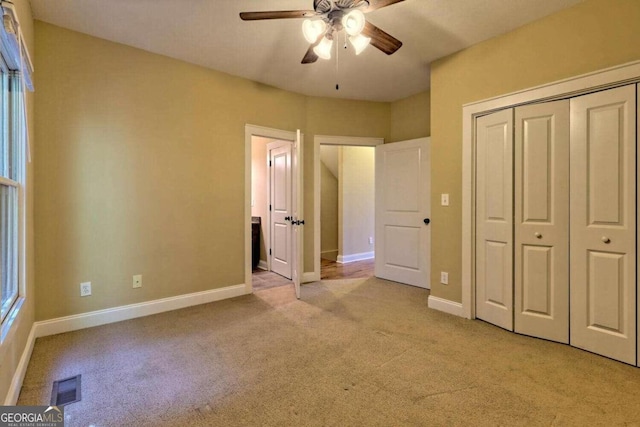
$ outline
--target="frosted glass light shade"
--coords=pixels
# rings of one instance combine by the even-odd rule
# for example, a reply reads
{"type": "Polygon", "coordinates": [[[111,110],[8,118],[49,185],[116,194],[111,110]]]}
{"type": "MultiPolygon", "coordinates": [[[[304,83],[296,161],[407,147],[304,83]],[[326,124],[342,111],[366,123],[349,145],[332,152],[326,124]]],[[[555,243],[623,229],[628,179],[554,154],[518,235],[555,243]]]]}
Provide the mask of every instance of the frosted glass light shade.
{"type": "Polygon", "coordinates": [[[327,39],[325,36],[320,42],[313,50],[319,58],[324,59],[331,59],[331,50],[333,42],[334,41],[327,39]]]}
{"type": "Polygon", "coordinates": [[[362,31],[364,27],[365,23],[365,17],[363,12],[359,10],[354,10],[343,16],[342,20],[342,24],[344,28],[348,35],[353,36],[359,35],[362,31]]]}
{"type": "Polygon", "coordinates": [[[305,38],[308,42],[312,44],[316,42],[321,35],[326,31],[326,24],[323,20],[319,19],[308,19],[303,21],[302,28],[303,34],[305,38]]]}
{"type": "Polygon", "coordinates": [[[356,55],[358,55],[363,51],[364,51],[369,44],[371,40],[371,38],[361,35],[363,34],[357,34],[359,35],[349,37],[349,40],[353,47],[354,47],[356,55]]]}

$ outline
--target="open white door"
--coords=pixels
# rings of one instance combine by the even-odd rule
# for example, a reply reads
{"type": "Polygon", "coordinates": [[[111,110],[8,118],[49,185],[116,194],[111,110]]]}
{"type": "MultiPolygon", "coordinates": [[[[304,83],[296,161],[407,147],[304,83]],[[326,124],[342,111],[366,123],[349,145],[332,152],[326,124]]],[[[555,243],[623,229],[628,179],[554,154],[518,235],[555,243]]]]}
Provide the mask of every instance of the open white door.
{"type": "Polygon", "coordinates": [[[293,227],[292,252],[292,278],[294,285],[297,299],[300,299],[300,293],[301,281],[303,270],[303,227],[304,223],[303,214],[303,199],[302,195],[303,183],[302,164],[303,166],[302,149],[302,136],[299,128],[296,132],[296,138],[292,152],[293,162],[293,214],[291,222],[293,227]]]}
{"type": "Polygon", "coordinates": [[[270,265],[272,271],[288,279],[292,279],[293,262],[292,257],[292,229],[291,218],[293,210],[292,203],[293,196],[292,183],[292,141],[284,141],[278,140],[267,144],[267,148],[269,160],[269,209],[270,213],[269,230],[270,239],[268,248],[270,265]]]}
{"type": "Polygon", "coordinates": [[[375,178],[376,182],[375,251],[375,276],[381,278],[429,289],[430,258],[430,137],[376,146],[376,161],[375,178]]]}

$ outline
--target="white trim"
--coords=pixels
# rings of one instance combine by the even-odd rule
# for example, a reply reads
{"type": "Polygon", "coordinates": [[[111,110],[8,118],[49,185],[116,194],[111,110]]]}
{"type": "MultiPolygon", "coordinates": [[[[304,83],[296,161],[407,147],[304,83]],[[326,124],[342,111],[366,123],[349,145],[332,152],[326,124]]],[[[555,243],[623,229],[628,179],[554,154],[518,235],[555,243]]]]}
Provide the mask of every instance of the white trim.
{"type": "Polygon", "coordinates": [[[463,307],[461,303],[444,299],[430,295],[428,298],[428,307],[433,309],[457,316],[464,317],[463,307]]]}
{"type": "Polygon", "coordinates": [[[252,264],[251,225],[251,170],[252,136],[257,136],[288,141],[296,141],[296,132],[275,129],[248,124],[245,124],[245,184],[244,188],[245,194],[244,222],[245,226],[244,247],[245,245],[244,256],[245,283],[247,286],[247,293],[252,293],[252,264]]]}
{"type": "Polygon", "coordinates": [[[258,265],[257,267],[262,270],[267,271],[269,271],[267,262],[263,260],[259,260],[258,265]]]}
{"type": "Polygon", "coordinates": [[[165,298],[141,303],[133,304],[90,312],[43,321],[35,322],[35,334],[37,338],[87,328],[156,314],[235,297],[245,295],[251,292],[245,284],[240,284],[211,290],[165,298]]]}
{"type": "Polygon", "coordinates": [[[474,185],[474,123],[476,117],[494,111],[532,103],[576,96],[609,88],[640,81],[640,60],[586,74],[489,99],[463,105],[462,154],[462,265],[462,316],[470,319],[475,318],[475,285],[473,281],[474,243],[474,195],[473,191],[474,185]]]}
{"type": "Polygon", "coordinates": [[[384,138],[372,137],[359,137],[339,136],[319,135],[314,136],[314,144],[323,145],[355,146],[375,146],[384,144],[384,138]]]}
{"type": "Polygon", "coordinates": [[[338,136],[316,135],[314,137],[314,161],[313,159],[314,175],[313,187],[314,195],[314,272],[318,276],[316,280],[320,280],[321,236],[321,196],[320,151],[320,145],[363,146],[376,146],[384,144],[384,138],[372,137],[356,137],[338,136]]]}
{"type": "Polygon", "coordinates": [[[15,371],[4,402],[4,406],[13,406],[17,404],[19,396],[27,369],[33,350],[36,337],[35,333],[35,323],[31,328],[28,338],[18,364],[15,371]]]}
{"type": "Polygon", "coordinates": [[[372,252],[359,253],[347,255],[338,255],[336,263],[347,263],[364,260],[371,259],[375,258],[375,252],[371,251],[372,252]]]}

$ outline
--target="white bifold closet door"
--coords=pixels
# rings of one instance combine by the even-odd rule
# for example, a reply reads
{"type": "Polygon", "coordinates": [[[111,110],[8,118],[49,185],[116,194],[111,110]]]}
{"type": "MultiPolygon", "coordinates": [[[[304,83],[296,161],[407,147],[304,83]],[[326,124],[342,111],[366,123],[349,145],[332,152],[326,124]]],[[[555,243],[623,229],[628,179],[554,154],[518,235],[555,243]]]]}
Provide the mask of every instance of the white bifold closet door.
{"type": "Polygon", "coordinates": [[[640,304],[636,287],[638,255],[636,248],[637,137],[638,113],[636,106],[637,86],[631,85],[559,101],[542,103],[501,111],[476,119],[476,317],[516,332],[565,343],[631,364],[637,364],[636,304],[640,304]]]}
{"type": "Polygon", "coordinates": [[[571,345],[636,365],[636,123],[636,86],[630,85],[571,99],[571,154],[570,169],[571,191],[570,201],[571,219],[570,227],[571,323],[571,345]]]}
{"type": "Polygon", "coordinates": [[[476,190],[476,317],[509,330],[513,330],[513,166],[513,109],[508,109],[478,118],[476,122],[476,147],[477,153],[476,190]]]}
{"type": "Polygon", "coordinates": [[[565,343],[569,342],[569,119],[569,100],[563,100],[520,107],[515,109],[514,203],[515,207],[514,284],[514,319],[516,332],[565,343]]]}

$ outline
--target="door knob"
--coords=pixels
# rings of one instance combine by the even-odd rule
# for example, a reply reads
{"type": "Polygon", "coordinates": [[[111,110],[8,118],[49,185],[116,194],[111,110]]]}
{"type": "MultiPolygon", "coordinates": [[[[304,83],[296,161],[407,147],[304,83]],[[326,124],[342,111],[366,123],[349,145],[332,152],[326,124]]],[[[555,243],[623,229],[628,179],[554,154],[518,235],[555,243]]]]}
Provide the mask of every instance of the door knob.
{"type": "Polygon", "coordinates": [[[427,226],[430,222],[430,219],[429,218],[425,218],[423,221],[427,226]]]}
{"type": "Polygon", "coordinates": [[[286,221],[292,220],[291,219],[291,217],[287,216],[283,219],[286,221]]]}
{"type": "Polygon", "coordinates": [[[611,242],[610,238],[609,238],[605,236],[604,235],[601,239],[605,244],[609,244],[611,242]]]}
{"type": "Polygon", "coordinates": [[[541,233],[537,232],[533,234],[535,235],[535,237],[539,239],[541,239],[543,237],[541,233]]]}

